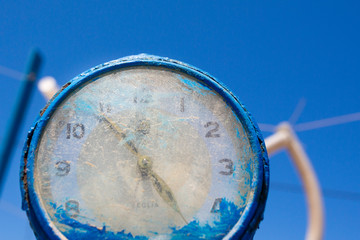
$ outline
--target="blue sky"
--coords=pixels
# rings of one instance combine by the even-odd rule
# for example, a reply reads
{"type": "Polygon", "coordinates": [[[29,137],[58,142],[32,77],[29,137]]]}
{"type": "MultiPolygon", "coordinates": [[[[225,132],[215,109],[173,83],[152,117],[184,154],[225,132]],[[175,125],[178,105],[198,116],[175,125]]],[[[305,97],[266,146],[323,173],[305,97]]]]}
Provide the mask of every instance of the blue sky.
{"type": "MultiPolygon", "coordinates": [[[[129,55],[146,53],[174,58],[201,68],[219,79],[244,103],[258,122],[275,125],[290,118],[300,99],[306,99],[306,105],[296,123],[303,123],[343,115],[360,112],[360,45],[360,5],[358,1],[156,1],[37,1],[12,1],[2,2],[0,10],[0,66],[20,72],[24,71],[28,54],[33,47],[39,47],[45,59],[40,76],[54,76],[61,86],[80,73],[98,64],[129,55]]],[[[357,239],[360,234],[358,224],[360,213],[360,120],[350,123],[300,132],[298,134],[313,164],[325,193],[324,199],[326,215],[325,239],[357,239]]],[[[254,239],[304,239],[307,217],[304,195],[296,189],[302,185],[285,151],[270,158],[271,181],[269,197],[265,213],[265,217],[254,239]]],[[[0,203],[0,225],[1,239],[34,239],[25,215],[20,209],[20,194],[18,176],[21,151],[27,130],[46,102],[37,90],[33,96],[12,159],[12,163],[0,203]]],[[[21,82],[0,72],[0,135],[1,141],[21,82]]],[[[264,132],[265,137],[272,133],[264,132]]]]}

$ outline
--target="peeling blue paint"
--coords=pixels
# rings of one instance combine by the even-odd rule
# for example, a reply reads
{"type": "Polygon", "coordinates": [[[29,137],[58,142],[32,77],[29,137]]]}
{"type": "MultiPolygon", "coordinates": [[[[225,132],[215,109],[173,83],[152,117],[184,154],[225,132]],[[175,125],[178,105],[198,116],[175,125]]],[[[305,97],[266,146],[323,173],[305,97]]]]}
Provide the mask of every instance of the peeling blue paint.
{"type": "Polygon", "coordinates": [[[202,225],[197,221],[193,221],[184,227],[178,230],[174,229],[174,231],[171,235],[172,239],[222,239],[230,230],[236,223],[240,217],[243,210],[243,208],[238,208],[234,203],[230,202],[229,203],[226,199],[222,199],[220,203],[220,209],[219,213],[219,219],[212,224],[208,224],[202,225]]]}
{"type": "MultiPolygon", "coordinates": [[[[175,228],[171,228],[173,232],[166,234],[160,234],[152,232],[152,235],[159,237],[171,237],[171,239],[222,239],[236,223],[240,217],[245,207],[239,209],[235,204],[224,199],[220,203],[220,211],[216,213],[219,218],[210,224],[199,223],[199,221],[195,220],[191,222],[187,225],[179,229],[175,228]]],[[[58,222],[69,227],[63,233],[68,239],[105,239],[112,240],[119,239],[138,240],[149,239],[149,237],[143,236],[134,236],[130,233],[125,233],[125,230],[118,232],[108,231],[105,225],[101,228],[82,223],[75,219],[68,216],[62,206],[57,206],[53,203],[49,203],[56,211],[54,215],[58,222]]]]}
{"type": "Polygon", "coordinates": [[[193,91],[197,92],[197,93],[202,95],[206,95],[210,94],[215,95],[215,94],[211,89],[204,85],[199,83],[199,82],[194,81],[186,78],[181,77],[183,76],[178,76],[178,78],[181,82],[185,84],[186,88],[183,88],[187,91],[189,91],[193,92],[193,91]]]}

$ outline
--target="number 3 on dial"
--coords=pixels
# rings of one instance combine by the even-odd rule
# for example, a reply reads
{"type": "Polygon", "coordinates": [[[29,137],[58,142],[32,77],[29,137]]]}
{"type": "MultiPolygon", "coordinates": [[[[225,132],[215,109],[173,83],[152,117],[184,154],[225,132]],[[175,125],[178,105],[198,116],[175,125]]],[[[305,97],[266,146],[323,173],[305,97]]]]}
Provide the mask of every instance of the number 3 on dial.
{"type": "Polygon", "coordinates": [[[233,166],[233,161],[229,159],[225,159],[227,158],[219,160],[220,163],[225,164],[223,165],[224,167],[227,171],[223,171],[223,170],[219,172],[220,174],[225,175],[229,175],[233,174],[234,171],[233,166]]]}

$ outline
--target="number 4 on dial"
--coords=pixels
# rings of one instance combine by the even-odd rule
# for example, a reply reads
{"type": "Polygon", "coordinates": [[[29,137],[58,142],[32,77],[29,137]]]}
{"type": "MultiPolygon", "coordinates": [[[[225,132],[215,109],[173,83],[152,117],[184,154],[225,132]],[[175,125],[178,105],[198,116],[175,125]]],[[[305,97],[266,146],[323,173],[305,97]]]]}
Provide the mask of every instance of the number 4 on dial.
{"type": "Polygon", "coordinates": [[[213,204],[211,211],[211,213],[216,213],[220,212],[220,204],[222,200],[222,198],[216,198],[213,204]]]}

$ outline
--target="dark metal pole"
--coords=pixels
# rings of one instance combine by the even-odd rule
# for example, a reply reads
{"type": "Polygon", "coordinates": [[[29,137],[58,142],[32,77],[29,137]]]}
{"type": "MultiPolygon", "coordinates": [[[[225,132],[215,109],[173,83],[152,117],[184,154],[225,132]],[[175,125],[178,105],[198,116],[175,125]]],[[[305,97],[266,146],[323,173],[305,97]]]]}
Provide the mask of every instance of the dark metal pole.
{"type": "Polygon", "coordinates": [[[33,50],[30,55],[28,61],[24,79],[21,84],[11,117],[10,118],[7,127],[5,131],[5,135],[4,139],[0,145],[0,198],[1,200],[2,191],[6,177],[8,168],[13,150],[15,147],[16,139],[25,115],[30,98],[32,94],[33,88],[36,82],[37,76],[40,68],[41,62],[41,56],[38,50],[33,50]]]}

